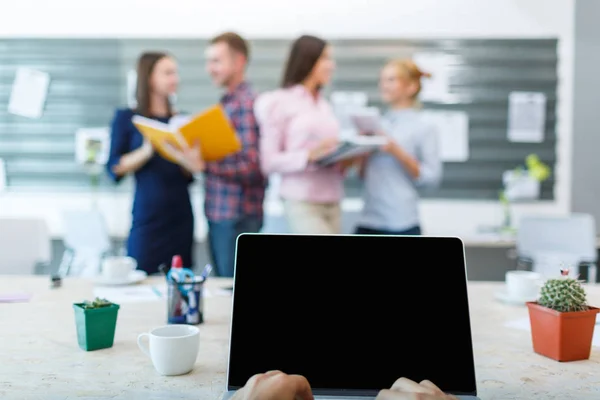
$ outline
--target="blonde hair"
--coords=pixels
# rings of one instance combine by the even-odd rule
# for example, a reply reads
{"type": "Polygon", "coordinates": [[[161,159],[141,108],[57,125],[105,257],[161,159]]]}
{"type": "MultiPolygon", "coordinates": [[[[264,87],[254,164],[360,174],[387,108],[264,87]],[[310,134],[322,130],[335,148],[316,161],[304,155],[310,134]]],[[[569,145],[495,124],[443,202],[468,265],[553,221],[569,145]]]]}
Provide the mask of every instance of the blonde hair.
{"type": "Polygon", "coordinates": [[[411,82],[417,83],[417,89],[414,94],[412,98],[416,100],[421,90],[422,86],[422,77],[430,78],[431,74],[427,72],[421,70],[417,65],[412,59],[396,59],[388,61],[385,65],[385,67],[394,67],[397,72],[399,78],[405,79],[411,82]]]}

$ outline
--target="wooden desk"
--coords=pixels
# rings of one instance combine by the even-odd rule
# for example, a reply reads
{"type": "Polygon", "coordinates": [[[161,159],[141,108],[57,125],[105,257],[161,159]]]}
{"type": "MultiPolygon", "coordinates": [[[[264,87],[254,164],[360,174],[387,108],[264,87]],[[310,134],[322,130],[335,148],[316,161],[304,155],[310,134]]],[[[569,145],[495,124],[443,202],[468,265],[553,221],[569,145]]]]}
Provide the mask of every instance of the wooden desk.
{"type": "MultiPolygon", "coordinates": [[[[29,303],[0,304],[0,399],[41,399],[50,400],[82,397],[89,399],[188,399],[217,400],[222,393],[225,381],[231,297],[214,296],[206,299],[205,309],[206,323],[200,326],[201,338],[200,354],[194,371],[188,375],[179,377],[161,377],[154,370],[150,360],[139,350],[136,343],[137,335],[165,323],[164,308],[160,300],[121,305],[114,348],[86,353],[77,347],[72,303],[92,296],[92,287],[86,280],[66,279],[62,288],[50,290],[48,277],[25,277],[1,276],[0,293],[30,292],[36,294],[29,303]]],[[[527,308],[504,305],[493,300],[493,293],[502,285],[498,283],[472,282],[469,287],[478,387],[482,400],[537,399],[600,399],[600,348],[594,347],[590,361],[559,363],[537,355],[532,350],[529,332],[505,327],[505,322],[526,317],[527,308]]],[[[590,303],[600,306],[600,286],[587,287],[590,303]]],[[[230,280],[213,279],[209,287],[227,286],[230,280]]],[[[446,334],[454,334],[449,326],[446,334]]]]}

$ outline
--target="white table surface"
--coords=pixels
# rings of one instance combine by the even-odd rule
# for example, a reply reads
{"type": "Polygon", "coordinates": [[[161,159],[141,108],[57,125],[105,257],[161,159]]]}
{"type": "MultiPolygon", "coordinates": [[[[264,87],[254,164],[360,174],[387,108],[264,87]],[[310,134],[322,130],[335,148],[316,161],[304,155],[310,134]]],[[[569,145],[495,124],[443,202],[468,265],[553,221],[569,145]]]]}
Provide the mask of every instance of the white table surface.
{"type": "MultiPolygon", "coordinates": [[[[22,292],[35,293],[28,303],[0,304],[0,399],[27,399],[62,400],[75,398],[96,399],[190,399],[217,400],[221,395],[225,382],[231,297],[218,294],[217,288],[231,285],[229,280],[211,279],[209,287],[213,295],[205,300],[205,323],[201,325],[201,346],[195,369],[188,375],[177,377],[161,377],[154,370],[150,360],[138,349],[136,342],[138,334],[165,323],[163,300],[156,298],[134,303],[121,303],[114,346],[110,349],[88,352],[80,350],[77,344],[72,303],[93,297],[93,287],[89,281],[73,278],[66,279],[61,289],[50,289],[48,277],[1,276],[0,281],[0,295],[22,292]]],[[[501,288],[502,283],[472,282],[469,286],[470,304],[479,395],[483,400],[538,399],[542,400],[561,399],[600,399],[600,348],[594,346],[590,360],[566,363],[560,363],[535,354],[532,349],[530,333],[526,330],[507,327],[505,323],[528,317],[525,306],[509,306],[494,300],[494,292],[501,288]]],[[[593,305],[600,305],[600,286],[587,286],[589,302],[593,305]]],[[[454,334],[449,328],[446,334],[454,334]]]]}

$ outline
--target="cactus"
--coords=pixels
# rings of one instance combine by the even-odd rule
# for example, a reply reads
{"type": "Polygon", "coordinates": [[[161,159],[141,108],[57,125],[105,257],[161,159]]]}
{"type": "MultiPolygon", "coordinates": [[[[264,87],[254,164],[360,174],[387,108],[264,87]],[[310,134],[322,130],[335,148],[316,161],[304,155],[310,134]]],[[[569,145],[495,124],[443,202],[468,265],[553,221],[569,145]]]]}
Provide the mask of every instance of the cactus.
{"type": "Polygon", "coordinates": [[[585,290],[582,286],[579,280],[565,276],[547,280],[541,289],[538,304],[545,307],[561,312],[571,312],[584,311],[588,310],[585,290]]]}
{"type": "Polygon", "coordinates": [[[107,307],[113,304],[113,303],[105,299],[96,298],[94,301],[88,301],[86,300],[83,304],[83,308],[86,309],[94,309],[98,308],[107,307]]]}

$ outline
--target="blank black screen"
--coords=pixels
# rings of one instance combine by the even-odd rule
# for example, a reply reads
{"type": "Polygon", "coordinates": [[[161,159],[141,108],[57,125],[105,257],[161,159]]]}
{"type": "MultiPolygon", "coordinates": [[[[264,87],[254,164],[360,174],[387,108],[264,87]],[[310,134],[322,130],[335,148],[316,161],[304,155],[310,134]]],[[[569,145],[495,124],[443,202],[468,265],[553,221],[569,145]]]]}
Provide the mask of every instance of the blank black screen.
{"type": "Polygon", "coordinates": [[[231,390],[240,387],[254,374],[274,370],[306,376],[316,393],[343,389],[374,393],[391,385],[398,378],[404,376],[416,381],[430,379],[447,392],[457,394],[475,394],[475,379],[465,271],[463,243],[457,238],[370,236],[318,236],[250,234],[238,237],[228,385],[231,390]]]}

